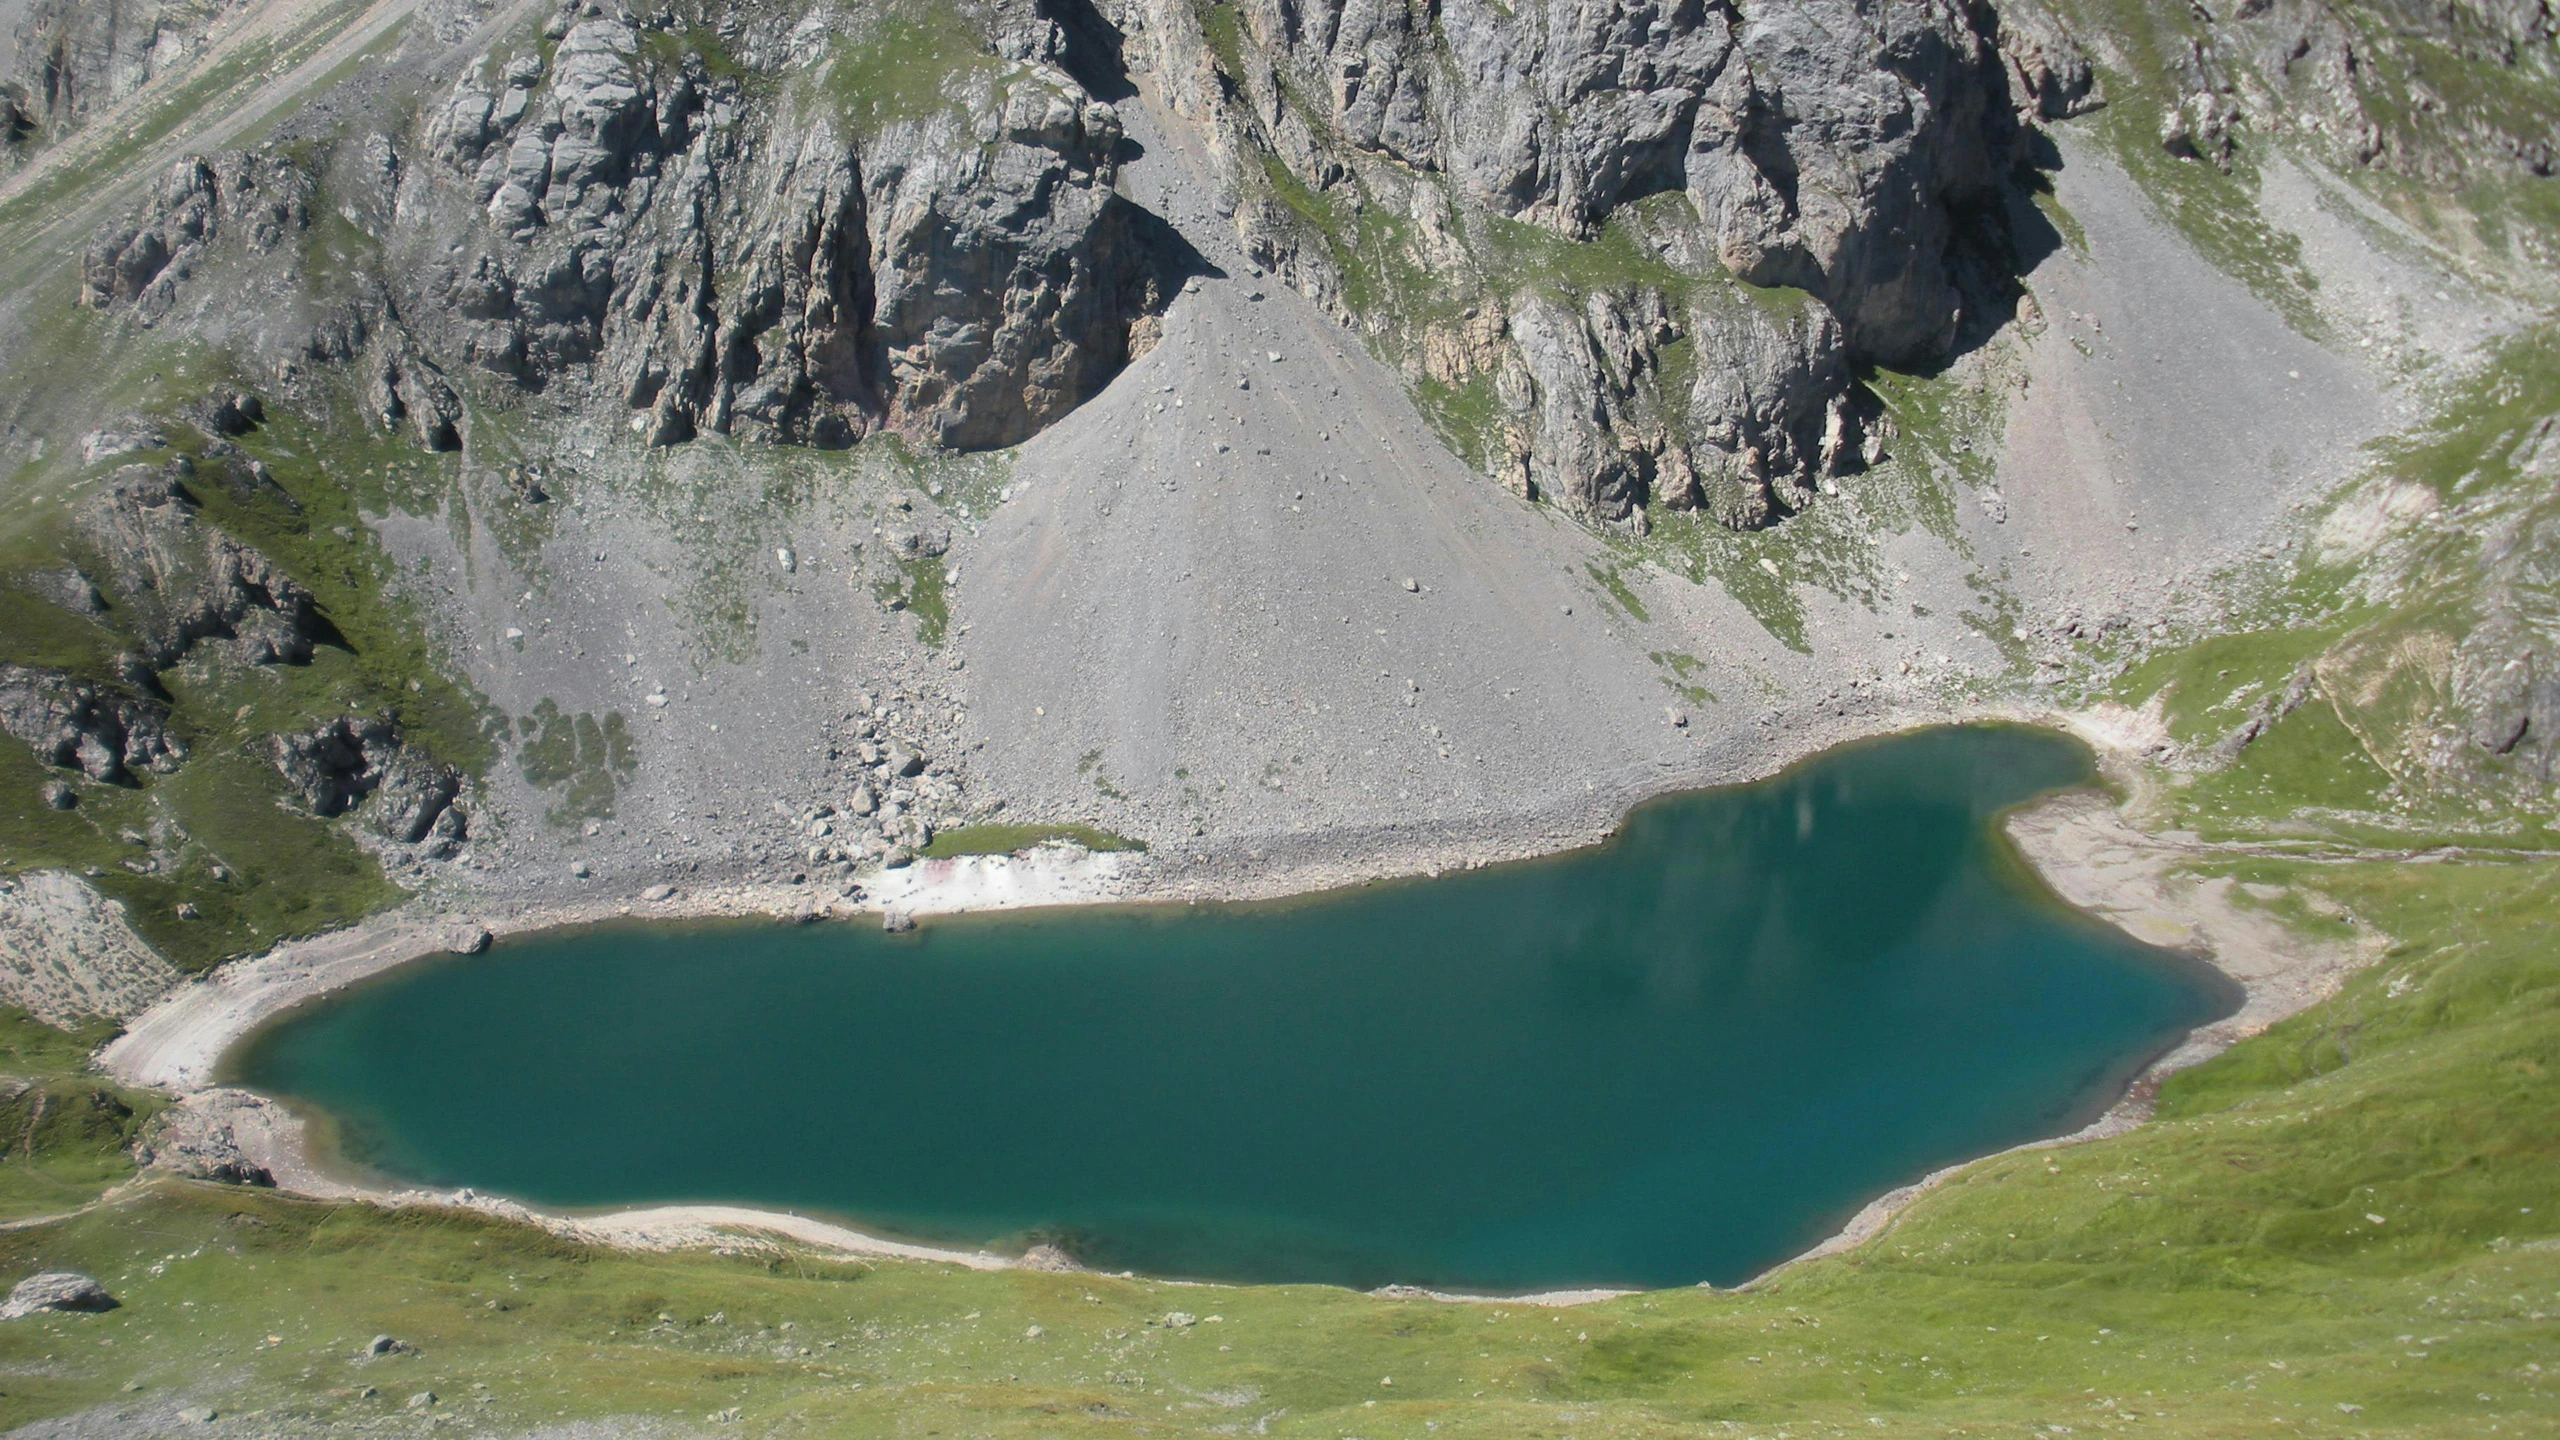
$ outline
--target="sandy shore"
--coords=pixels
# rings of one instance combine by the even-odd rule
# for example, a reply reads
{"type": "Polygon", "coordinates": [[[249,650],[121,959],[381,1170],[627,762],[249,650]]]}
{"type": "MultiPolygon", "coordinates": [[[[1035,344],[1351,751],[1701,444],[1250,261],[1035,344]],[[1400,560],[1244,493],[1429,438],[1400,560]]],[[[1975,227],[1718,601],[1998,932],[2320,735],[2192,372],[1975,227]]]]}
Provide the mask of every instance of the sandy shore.
{"type": "MultiPolygon", "coordinates": [[[[260,1025],[297,1006],[419,958],[476,949],[501,936],[630,918],[850,918],[887,912],[913,915],[1114,901],[1261,898],[1293,889],[1272,872],[1228,884],[1146,863],[1141,857],[1050,847],[1023,856],[924,861],[870,878],[858,902],[785,886],[654,887],[642,898],[480,914],[456,907],[427,914],[416,905],[351,929],[285,945],[183,986],[135,1019],[99,1060],[120,1082],[172,1091],[186,1108],[217,1110],[245,1153],[290,1193],[395,1205],[453,1205],[524,1220],[581,1241],[636,1249],[739,1248],[786,1243],[841,1256],[923,1260],[994,1269],[1021,1263],[992,1253],[903,1243],[801,1215],[732,1205],[667,1205],[587,1215],[543,1211],[477,1192],[388,1189],[356,1182],[313,1164],[301,1121],[279,1105],[214,1085],[224,1052],[260,1025]]],[[[2104,797],[2085,791],[2053,796],[2009,817],[2008,836],[2057,896],[2149,943],[2194,954],[2237,982],[2246,997],[2236,1014],[2197,1031],[2139,1075],[2121,1100],[2087,1128],[2017,1149],[2064,1145],[2120,1133],[2146,1119],[2159,1081],[2331,994],[2346,974],[2378,956],[2386,941],[2369,933],[2348,944],[2316,940],[2289,929],[2222,879],[2189,873],[2216,851],[2188,836],[2144,833],[2104,797]]],[[[1865,1242],[1920,1196],[1975,1161],[1962,1161],[1876,1199],[1830,1239],[1751,1282],[1865,1242]]],[[[2097,749],[2109,773],[2128,772],[2146,734],[2139,714],[2058,717],[2097,749]]],[[[1628,1291],[1592,1289],[1485,1298],[1394,1286],[1388,1293],[1460,1301],[1498,1297],[1510,1303],[1576,1304],[1614,1298],[1628,1291]]],[[[1340,883],[1375,877],[1335,861],[1320,876],[1289,873],[1285,879],[1340,883]]],[[[2002,713],[1971,718],[2053,722],[2057,717],[2002,713]]]]}
{"type": "Polygon", "coordinates": [[[859,901],[813,894],[807,887],[730,885],[683,889],[655,886],[640,898],[483,913],[468,909],[421,913],[415,905],[340,931],[280,946],[264,955],[238,961],[177,989],[136,1018],[100,1053],[100,1061],[120,1082],[186,1094],[212,1085],[223,1053],[258,1026],[294,1007],[420,958],[479,949],[499,937],[624,919],[671,920],[706,918],[843,919],[889,911],[917,915],[1093,902],[1125,897],[1125,857],[1052,846],[1025,856],[923,860],[873,878],[859,901]]]}

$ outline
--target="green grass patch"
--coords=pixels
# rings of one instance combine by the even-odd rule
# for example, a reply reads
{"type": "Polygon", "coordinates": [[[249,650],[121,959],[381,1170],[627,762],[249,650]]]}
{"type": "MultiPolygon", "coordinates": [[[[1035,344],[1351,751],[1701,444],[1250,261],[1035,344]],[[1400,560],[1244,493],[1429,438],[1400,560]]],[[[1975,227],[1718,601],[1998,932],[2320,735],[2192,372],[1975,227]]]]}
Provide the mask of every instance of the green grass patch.
{"type": "Polygon", "coordinates": [[[636,745],[622,712],[611,711],[600,719],[590,712],[565,713],[548,697],[517,722],[520,768],[529,785],[558,794],[558,801],[546,811],[546,821],[556,827],[570,827],[586,820],[611,818],[619,786],[638,771],[636,745]]]}
{"type": "Polygon", "coordinates": [[[133,1173],[129,1147],[166,1100],[155,1094],[125,1090],[101,1081],[89,1057],[118,1032],[116,1022],[93,1018],[65,1032],[15,1007],[0,1006],[0,1223],[58,1214],[88,1203],[133,1173]]]}
{"type": "Polygon", "coordinates": [[[1693,678],[1704,670],[1704,663],[1693,655],[1684,652],[1652,651],[1647,658],[1662,671],[1664,683],[1673,693],[1694,704],[1716,703],[1719,698],[1693,678]]]}
{"type": "Polygon", "coordinates": [[[927,3],[884,16],[866,36],[840,42],[817,77],[822,95],[865,131],[893,123],[921,120],[963,104],[974,81],[991,80],[1006,67],[959,9],[943,3],[927,3]]]}
{"type": "Polygon", "coordinates": [[[1623,565],[1594,563],[1586,565],[1587,572],[1606,600],[1636,623],[1649,622],[1650,616],[1640,597],[1625,577],[1623,565]]]}

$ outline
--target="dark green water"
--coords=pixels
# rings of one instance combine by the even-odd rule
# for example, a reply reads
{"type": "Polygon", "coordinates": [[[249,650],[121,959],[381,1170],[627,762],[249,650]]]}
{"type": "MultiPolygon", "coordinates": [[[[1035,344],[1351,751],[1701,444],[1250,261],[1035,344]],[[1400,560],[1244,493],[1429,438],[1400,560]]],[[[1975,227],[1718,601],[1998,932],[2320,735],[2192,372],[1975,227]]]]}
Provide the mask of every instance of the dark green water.
{"type": "Polygon", "coordinates": [[[2237,1002],[2227,983],[2072,912],[2041,892],[1995,834],[1998,810],[2089,777],[2085,751],[2041,731],[1937,730],[1836,751],[1766,783],[1648,803],[1606,847],[1547,860],[1268,905],[1063,911],[934,922],[906,937],[863,926],[631,926],[565,933],[411,967],[284,1019],[236,1057],[240,1080],[328,1112],[347,1156],[393,1176],[570,1206],[713,1198],[835,1214],[898,1235],[974,1243],[1060,1236],[1092,1265],[1198,1277],[1512,1288],[1737,1281],[1819,1239],[1869,1198],[1935,1167],[2082,1124],[2155,1054],[2237,1002]]]}

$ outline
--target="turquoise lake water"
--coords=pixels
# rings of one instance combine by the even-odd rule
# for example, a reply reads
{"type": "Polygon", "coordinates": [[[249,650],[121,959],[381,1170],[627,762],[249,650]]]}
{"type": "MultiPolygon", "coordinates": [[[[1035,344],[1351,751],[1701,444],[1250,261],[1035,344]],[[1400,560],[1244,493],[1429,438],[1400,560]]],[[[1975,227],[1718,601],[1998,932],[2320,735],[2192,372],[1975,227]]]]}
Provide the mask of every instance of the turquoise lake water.
{"type": "Polygon", "coordinates": [[[2107,1106],[2140,1067],[2239,999],[2228,981],[2076,913],[2045,893],[1996,833],[1998,811],[2091,776],[2086,751],[2045,731],[1967,726],[1834,750],[1766,783],[1664,798],[1637,809],[1610,844],[1566,856],[1270,904],[1082,909],[935,920],[902,937],[865,925],[633,924],[503,942],[484,955],[424,961],[285,1017],[234,1055],[235,1078],[324,1114],[345,1158],[403,1181],[470,1186],[552,1206],[716,1199],[827,1214],[904,1238],[1008,1246],[1053,1239],[1098,1268],[1231,1280],[1420,1284],[1493,1290],[1737,1281],[1817,1241],[1873,1196],[1944,1164],[2074,1128],[2107,1106]]]}

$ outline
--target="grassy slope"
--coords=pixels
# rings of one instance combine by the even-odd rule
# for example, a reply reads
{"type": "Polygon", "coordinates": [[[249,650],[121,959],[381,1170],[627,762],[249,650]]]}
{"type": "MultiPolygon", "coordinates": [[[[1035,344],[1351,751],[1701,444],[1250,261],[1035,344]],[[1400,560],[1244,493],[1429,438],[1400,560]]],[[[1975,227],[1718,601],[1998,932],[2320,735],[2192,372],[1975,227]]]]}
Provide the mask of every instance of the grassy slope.
{"type": "Polygon", "coordinates": [[[158,1097],[101,1083],[89,1070],[88,1055],[114,1033],[112,1022],[93,1021],[71,1034],[59,1031],[22,1011],[0,1006],[0,1184],[0,1221],[24,1221],[64,1213],[94,1200],[110,1186],[131,1177],[128,1145],[163,1102],[158,1097]]]}
{"type": "MultiPolygon", "coordinates": [[[[160,678],[191,760],[176,773],[111,787],[43,768],[14,740],[0,740],[0,872],[55,866],[93,872],[98,888],[124,902],[135,929],[184,968],[265,949],[280,938],[337,928],[404,897],[344,828],[302,813],[266,758],[268,737],[350,713],[389,713],[430,754],[477,772],[487,764],[489,718],[481,701],[444,666],[363,519],[401,504],[430,504],[454,483],[456,464],[372,432],[347,406],[321,424],[277,406],[269,427],[241,438],[240,448],[271,467],[280,488],[251,493],[208,480],[190,485],[210,523],[265,554],[315,595],[333,633],[308,665],[246,668],[208,644],[160,678]],[[19,803],[49,777],[72,780],[82,803],[67,813],[19,803]],[[193,904],[200,918],[178,919],[179,905],[193,904]]],[[[150,329],[76,305],[72,260],[50,246],[25,244],[0,259],[0,280],[25,297],[12,344],[0,345],[0,408],[10,421],[18,465],[0,472],[0,657],[101,678],[133,638],[115,610],[90,621],[30,598],[13,583],[36,571],[90,561],[70,516],[119,461],[82,463],[79,436],[118,415],[138,416],[170,441],[169,453],[200,455],[207,439],[182,417],[216,387],[244,383],[231,361],[169,326],[150,329]]],[[[287,41],[252,46],[172,90],[109,144],[0,205],[0,234],[26,241],[68,214],[144,145],[239,104],[257,79],[308,55],[363,8],[340,3],[287,41]]],[[[325,205],[313,251],[348,242],[325,205]]]]}
{"type": "Polygon", "coordinates": [[[2491,588],[2504,583],[2482,560],[2484,537],[2548,514],[2556,504],[2547,476],[2519,472],[2514,457],[2532,432],[2560,407],[2560,329],[2546,326],[2510,337],[2472,376],[2447,390],[2429,423],[2372,447],[2369,471],[2330,502],[2329,511],[2363,508],[2390,487],[2432,495],[2444,512],[2399,523],[2367,552],[2336,555],[2321,550],[2318,523],[2305,528],[2298,556],[2223,579],[2241,601],[2230,632],[2193,639],[2142,658],[2111,683],[2112,698],[2135,706],[2157,699],[2173,738],[2203,748],[2230,732],[2307,666],[2327,678],[2220,770],[2173,778],[2171,816],[2181,827],[2230,838],[2272,833],[2354,844],[2411,845],[2446,839],[2507,847],[2550,844],[2545,788],[2510,760],[2467,751],[2467,768],[2431,780],[2404,759],[2439,729],[2463,719],[2457,700],[2412,667],[2393,677],[2372,660],[2418,639],[2458,644],[2499,598],[2491,588]]]}

